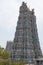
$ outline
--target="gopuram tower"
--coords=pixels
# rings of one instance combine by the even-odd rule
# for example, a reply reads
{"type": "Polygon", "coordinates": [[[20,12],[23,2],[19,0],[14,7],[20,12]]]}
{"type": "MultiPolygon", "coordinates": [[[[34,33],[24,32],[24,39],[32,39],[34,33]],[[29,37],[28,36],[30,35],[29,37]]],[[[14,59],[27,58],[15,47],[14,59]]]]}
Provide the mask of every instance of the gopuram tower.
{"type": "Polygon", "coordinates": [[[22,6],[20,6],[20,8],[18,20],[15,34],[14,43],[12,49],[13,49],[12,52],[12,60],[13,58],[16,62],[16,60],[26,61],[30,63],[34,63],[33,59],[36,59],[41,57],[42,55],[42,53],[40,47],[38,35],[36,21],[36,16],[34,14],[34,10],[33,8],[31,12],[30,9],[27,7],[26,2],[25,4],[23,1],[22,6]]]}

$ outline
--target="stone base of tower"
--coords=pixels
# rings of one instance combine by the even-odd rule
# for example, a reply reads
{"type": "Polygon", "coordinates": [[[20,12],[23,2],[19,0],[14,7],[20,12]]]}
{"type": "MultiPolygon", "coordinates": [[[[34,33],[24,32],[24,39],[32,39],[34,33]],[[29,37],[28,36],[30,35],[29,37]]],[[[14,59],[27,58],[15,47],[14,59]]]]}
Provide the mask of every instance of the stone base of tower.
{"type": "Polygon", "coordinates": [[[15,60],[13,57],[12,61],[20,61],[18,62],[22,61],[28,63],[24,65],[43,65],[43,58],[33,59],[33,61],[31,62],[28,60],[15,60]]]}

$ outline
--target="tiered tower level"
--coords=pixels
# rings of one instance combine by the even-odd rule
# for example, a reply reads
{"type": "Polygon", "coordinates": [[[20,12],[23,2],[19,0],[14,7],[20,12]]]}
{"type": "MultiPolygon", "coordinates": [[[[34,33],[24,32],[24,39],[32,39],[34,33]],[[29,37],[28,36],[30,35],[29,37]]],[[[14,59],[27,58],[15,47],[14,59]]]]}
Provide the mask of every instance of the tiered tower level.
{"type": "Polygon", "coordinates": [[[33,8],[31,12],[30,9],[27,7],[26,2],[25,4],[23,1],[22,6],[20,6],[20,8],[18,20],[16,30],[14,41],[13,50],[12,59],[17,60],[23,60],[28,62],[33,63],[33,59],[36,58],[38,58],[42,56],[42,55],[39,42],[37,30],[36,20],[36,16],[34,14],[34,10],[33,8]]]}

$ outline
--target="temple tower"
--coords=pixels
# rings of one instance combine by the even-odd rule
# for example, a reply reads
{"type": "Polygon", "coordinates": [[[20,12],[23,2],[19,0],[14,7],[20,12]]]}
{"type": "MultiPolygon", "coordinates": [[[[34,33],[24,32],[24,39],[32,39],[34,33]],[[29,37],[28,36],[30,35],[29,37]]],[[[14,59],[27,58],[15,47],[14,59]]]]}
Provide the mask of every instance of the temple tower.
{"type": "Polygon", "coordinates": [[[32,9],[32,11],[27,7],[26,2],[25,4],[23,1],[22,6],[20,6],[20,8],[18,20],[15,34],[14,43],[12,49],[13,49],[12,52],[12,59],[17,60],[21,60],[26,61],[30,63],[34,63],[33,59],[36,58],[40,58],[42,55],[39,42],[37,30],[36,20],[36,16],[34,14],[34,9],[32,9]]]}

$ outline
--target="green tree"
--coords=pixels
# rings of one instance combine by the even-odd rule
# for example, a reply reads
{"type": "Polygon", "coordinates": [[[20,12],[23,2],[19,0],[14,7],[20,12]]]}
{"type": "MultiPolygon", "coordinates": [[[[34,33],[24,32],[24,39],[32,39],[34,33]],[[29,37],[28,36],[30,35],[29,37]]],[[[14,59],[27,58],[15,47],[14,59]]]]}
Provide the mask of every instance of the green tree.
{"type": "Polygon", "coordinates": [[[8,52],[7,53],[5,49],[0,47],[0,58],[6,59],[10,58],[10,54],[8,52]]]}

